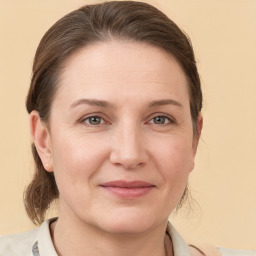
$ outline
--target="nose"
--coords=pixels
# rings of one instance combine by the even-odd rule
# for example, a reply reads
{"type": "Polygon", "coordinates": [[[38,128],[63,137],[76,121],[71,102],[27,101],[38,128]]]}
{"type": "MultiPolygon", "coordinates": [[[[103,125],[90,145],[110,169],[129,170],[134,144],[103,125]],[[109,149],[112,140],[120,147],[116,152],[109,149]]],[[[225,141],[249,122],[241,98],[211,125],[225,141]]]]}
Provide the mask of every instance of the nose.
{"type": "Polygon", "coordinates": [[[149,158],[147,152],[143,134],[140,128],[135,125],[122,125],[124,126],[117,127],[112,139],[111,151],[110,158],[111,163],[115,165],[121,166],[126,169],[133,169],[141,167],[145,165],[149,158]]]}

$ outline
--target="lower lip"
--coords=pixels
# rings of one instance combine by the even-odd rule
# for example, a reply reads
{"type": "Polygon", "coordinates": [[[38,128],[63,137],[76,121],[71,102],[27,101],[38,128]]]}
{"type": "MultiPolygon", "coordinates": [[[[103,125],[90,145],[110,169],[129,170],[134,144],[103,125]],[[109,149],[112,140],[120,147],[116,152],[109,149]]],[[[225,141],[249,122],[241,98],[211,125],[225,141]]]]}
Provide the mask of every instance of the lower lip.
{"type": "Polygon", "coordinates": [[[139,187],[128,188],[122,187],[104,186],[101,187],[118,197],[126,199],[134,199],[145,195],[149,193],[154,187],[155,186],[139,187]]]}

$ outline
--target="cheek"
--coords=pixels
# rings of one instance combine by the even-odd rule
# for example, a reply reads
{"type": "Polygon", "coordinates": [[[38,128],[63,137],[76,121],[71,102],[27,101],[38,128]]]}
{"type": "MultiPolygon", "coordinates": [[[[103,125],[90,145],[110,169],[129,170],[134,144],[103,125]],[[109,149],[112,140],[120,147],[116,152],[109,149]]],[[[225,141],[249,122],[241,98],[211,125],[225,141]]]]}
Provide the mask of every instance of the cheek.
{"type": "Polygon", "coordinates": [[[192,138],[188,137],[177,136],[169,138],[167,138],[160,143],[154,145],[155,157],[155,161],[159,164],[163,166],[170,167],[168,168],[162,168],[167,170],[168,169],[172,170],[177,173],[189,171],[189,168],[187,168],[191,165],[189,164],[193,158],[192,143],[192,138]]]}
{"type": "Polygon", "coordinates": [[[192,158],[192,143],[189,136],[181,136],[176,134],[174,135],[166,136],[164,139],[154,140],[154,147],[150,147],[152,148],[151,155],[152,162],[155,166],[154,167],[157,171],[161,178],[159,189],[161,192],[161,199],[158,203],[158,209],[160,209],[164,216],[168,216],[175,208],[179,202],[184,192],[187,185],[190,171],[190,165],[192,158]]]}
{"type": "Polygon", "coordinates": [[[103,141],[101,141],[101,145],[98,144],[99,140],[91,136],[86,137],[84,136],[80,136],[76,134],[76,135],[59,136],[54,140],[53,147],[54,152],[53,157],[54,173],[55,171],[56,181],[60,191],[62,187],[67,187],[72,186],[73,189],[77,189],[82,186],[84,190],[89,188],[90,183],[104,161],[105,161],[108,154],[107,151],[107,147],[103,141]],[[84,186],[86,182],[89,186],[84,186]]]}
{"type": "Polygon", "coordinates": [[[154,146],[154,150],[155,154],[152,155],[157,166],[156,167],[159,171],[166,186],[166,189],[171,190],[180,190],[180,193],[183,193],[183,191],[188,182],[188,178],[193,160],[192,141],[191,143],[189,138],[178,136],[174,138],[167,139],[160,144],[154,146]]]}

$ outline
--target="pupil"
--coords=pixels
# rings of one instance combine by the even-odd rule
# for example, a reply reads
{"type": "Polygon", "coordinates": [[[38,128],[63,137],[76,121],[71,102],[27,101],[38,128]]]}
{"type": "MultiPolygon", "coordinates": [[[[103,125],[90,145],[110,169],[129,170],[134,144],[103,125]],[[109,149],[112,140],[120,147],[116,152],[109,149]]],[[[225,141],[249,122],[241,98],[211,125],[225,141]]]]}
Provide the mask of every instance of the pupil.
{"type": "Polygon", "coordinates": [[[165,117],[155,117],[155,123],[160,124],[164,124],[165,122],[165,117]]]}

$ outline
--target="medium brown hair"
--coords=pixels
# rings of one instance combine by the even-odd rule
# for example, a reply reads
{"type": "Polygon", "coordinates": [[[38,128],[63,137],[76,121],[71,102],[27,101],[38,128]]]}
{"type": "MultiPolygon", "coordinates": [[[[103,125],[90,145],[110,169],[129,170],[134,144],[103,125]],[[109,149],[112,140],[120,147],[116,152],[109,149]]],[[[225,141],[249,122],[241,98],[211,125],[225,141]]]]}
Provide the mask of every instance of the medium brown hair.
{"type": "MultiPolygon", "coordinates": [[[[50,115],[52,103],[58,87],[58,79],[66,61],[73,53],[81,48],[96,42],[102,42],[115,39],[127,40],[146,43],[164,50],[168,53],[175,57],[182,68],[188,80],[188,87],[190,102],[190,108],[193,125],[194,133],[197,133],[197,121],[202,105],[202,95],[199,77],[193,50],[189,39],[173,21],[160,11],[151,5],[142,2],[126,1],[113,1],[100,4],[91,5],[87,5],[68,14],[56,22],[46,33],[43,37],[37,49],[34,60],[33,67],[33,72],[30,86],[27,97],[26,107],[29,114],[34,110],[38,111],[42,121],[47,124],[50,115]]],[[[35,162],[35,173],[33,179],[26,189],[24,195],[24,201],[27,213],[33,223],[38,224],[42,223],[46,212],[53,200],[59,197],[59,193],[55,181],[54,175],[46,171],[43,166],[34,144],[32,144],[32,149],[35,162]]]]}

